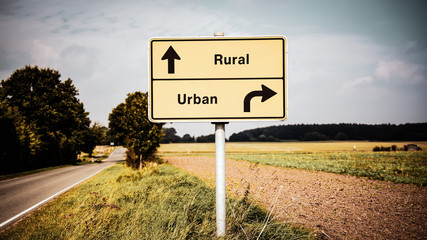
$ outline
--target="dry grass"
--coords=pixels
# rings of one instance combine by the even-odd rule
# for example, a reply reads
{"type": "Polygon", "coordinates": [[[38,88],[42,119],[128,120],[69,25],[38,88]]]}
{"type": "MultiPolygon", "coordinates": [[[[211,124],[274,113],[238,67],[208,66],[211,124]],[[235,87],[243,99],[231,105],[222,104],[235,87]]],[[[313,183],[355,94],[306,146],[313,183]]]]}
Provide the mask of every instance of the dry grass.
{"type": "MultiPolygon", "coordinates": [[[[11,227],[0,233],[0,239],[140,239],[216,239],[215,202],[215,190],[209,187],[196,177],[187,174],[167,164],[151,164],[140,170],[133,170],[121,164],[116,164],[88,181],[66,193],[11,227]]],[[[244,198],[239,201],[228,198],[227,213],[227,236],[220,239],[253,239],[262,234],[261,239],[313,239],[312,234],[306,229],[275,221],[265,221],[267,213],[244,198]]]]}

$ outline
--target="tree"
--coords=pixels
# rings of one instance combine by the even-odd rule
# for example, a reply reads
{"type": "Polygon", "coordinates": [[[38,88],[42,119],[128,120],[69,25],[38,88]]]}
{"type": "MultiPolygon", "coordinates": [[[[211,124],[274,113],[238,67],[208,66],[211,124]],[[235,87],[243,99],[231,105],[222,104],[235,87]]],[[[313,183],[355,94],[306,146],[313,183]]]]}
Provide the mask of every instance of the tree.
{"type": "Polygon", "coordinates": [[[186,143],[193,143],[195,142],[195,138],[193,137],[189,134],[186,134],[182,137],[181,142],[186,143]]]}
{"type": "Polygon", "coordinates": [[[212,134],[208,135],[204,136],[206,135],[204,135],[197,137],[196,142],[201,143],[211,142],[215,142],[215,134],[212,134]]]}
{"type": "Polygon", "coordinates": [[[99,122],[95,122],[90,128],[94,135],[95,135],[96,141],[95,139],[96,145],[109,145],[110,143],[110,141],[108,133],[108,128],[103,125],[99,122]]]}
{"type": "Polygon", "coordinates": [[[147,93],[135,92],[127,96],[124,103],[119,104],[109,115],[109,125],[110,131],[115,137],[116,141],[122,142],[128,149],[128,152],[126,160],[128,166],[135,168],[142,168],[145,161],[152,157],[159,146],[163,136],[162,129],[163,124],[153,123],[148,120],[148,97],[147,93]]]}
{"type": "Polygon", "coordinates": [[[92,157],[93,151],[97,145],[105,145],[109,144],[108,135],[107,136],[108,129],[100,123],[99,122],[95,122],[90,128],[85,131],[84,130],[83,137],[84,141],[82,151],[89,154],[89,157],[92,157]]]}
{"type": "Polygon", "coordinates": [[[13,126],[18,137],[18,144],[23,152],[19,158],[28,162],[25,168],[29,168],[67,163],[75,161],[84,144],[84,133],[89,127],[90,121],[82,103],[77,98],[78,92],[70,79],[63,81],[60,80],[61,75],[58,71],[47,68],[41,70],[37,67],[26,66],[24,68],[17,70],[6,80],[2,80],[0,86],[0,99],[3,109],[13,109],[14,114],[9,114],[8,121],[13,122],[13,126]]]}
{"type": "Polygon", "coordinates": [[[247,131],[240,132],[238,133],[234,133],[230,136],[229,140],[231,141],[229,142],[246,142],[250,141],[251,137],[252,136],[248,133],[248,129],[247,131]]]}
{"type": "Polygon", "coordinates": [[[305,141],[322,141],[329,140],[328,136],[325,135],[316,131],[312,131],[314,132],[309,132],[305,134],[302,140],[305,141]]]}
{"type": "Polygon", "coordinates": [[[0,174],[4,174],[17,171],[19,168],[20,161],[22,158],[21,156],[25,153],[23,146],[22,138],[24,135],[21,131],[22,119],[19,115],[17,109],[12,107],[8,106],[2,101],[0,104],[0,162],[1,166],[0,170],[0,174]]]}
{"type": "Polygon", "coordinates": [[[175,129],[173,128],[163,128],[164,138],[163,136],[162,143],[176,143],[181,141],[181,138],[175,134],[177,133],[175,129]]]}
{"type": "Polygon", "coordinates": [[[347,140],[348,138],[346,134],[343,132],[342,131],[338,132],[335,136],[335,139],[337,140],[344,141],[342,140],[347,140]]]}
{"type": "Polygon", "coordinates": [[[124,118],[126,113],[125,112],[125,107],[126,107],[125,103],[120,103],[117,107],[113,109],[111,113],[109,115],[109,134],[113,136],[114,138],[115,145],[126,145],[124,144],[126,137],[126,131],[124,118]]]}

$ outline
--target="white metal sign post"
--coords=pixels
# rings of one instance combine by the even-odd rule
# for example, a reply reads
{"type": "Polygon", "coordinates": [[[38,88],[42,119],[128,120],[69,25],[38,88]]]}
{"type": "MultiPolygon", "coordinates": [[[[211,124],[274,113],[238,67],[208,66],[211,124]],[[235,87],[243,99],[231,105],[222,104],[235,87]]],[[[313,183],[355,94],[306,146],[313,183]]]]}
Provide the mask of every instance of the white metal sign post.
{"type": "MultiPolygon", "coordinates": [[[[216,162],[216,207],[217,233],[218,237],[225,236],[226,231],[225,156],[225,124],[231,121],[246,121],[285,120],[287,116],[287,39],[281,35],[274,37],[252,37],[154,38],[149,40],[149,119],[153,122],[212,122],[215,126],[216,162]]],[[[224,34],[215,34],[216,37],[224,34]]]]}
{"type": "MultiPolygon", "coordinates": [[[[225,123],[212,123],[215,124],[215,140],[216,160],[215,164],[216,176],[216,214],[217,236],[220,237],[225,236],[226,230],[226,184],[225,161],[225,123]]],[[[213,36],[220,37],[224,36],[224,33],[221,32],[213,34],[215,35],[213,36]]]]}
{"type": "Polygon", "coordinates": [[[215,135],[216,157],[216,161],[215,165],[216,171],[216,216],[217,232],[217,236],[225,236],[226,226],[226,196],[225,163],[225,123],[215,123],[215,135]]]}

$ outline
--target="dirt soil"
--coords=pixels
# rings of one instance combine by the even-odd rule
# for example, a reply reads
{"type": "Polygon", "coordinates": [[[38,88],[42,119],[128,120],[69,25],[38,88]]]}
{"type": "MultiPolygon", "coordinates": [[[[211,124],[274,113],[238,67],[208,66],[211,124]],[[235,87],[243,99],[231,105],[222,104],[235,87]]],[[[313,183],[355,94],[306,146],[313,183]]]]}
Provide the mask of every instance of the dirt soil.
{"type": "MultiPolygon", "coordinates": [[[[267,210],[271,208],[278,194],[278,200],[274,209],[275,217],[282,221],[298,224],[313,229],[319,239],[427,239],[427,188],[425,187],[372,180],[350,176],[322,172],[280,168],[271,166],[259,165],[248,162],[226,159],[226,181],[228,194],[241,198],[249,186],[250,197],[267,210]]],[[[213,186],[215,185],[215,158],[208,157],[163,156],[163,159],[173,165],[201,178],[213,186]]]]}

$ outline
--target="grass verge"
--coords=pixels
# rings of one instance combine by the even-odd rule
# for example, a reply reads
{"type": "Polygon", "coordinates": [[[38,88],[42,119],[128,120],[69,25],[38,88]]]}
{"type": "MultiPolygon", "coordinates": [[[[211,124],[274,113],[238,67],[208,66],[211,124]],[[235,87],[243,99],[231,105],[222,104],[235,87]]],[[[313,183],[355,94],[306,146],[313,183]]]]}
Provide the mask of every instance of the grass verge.
{"type": "Polygon", "coordinates": [[[427,151],[421,151],[417,152],[352,152],[330,153],[274,153],[252,154],[226,154],[227,158],[247,161],[257,163],[282,167],[295,168],[322,171],[341,174],[347,174],[360,177],[367,177],[372,179],[389,181],[399,183],[406,183],[427,186],[427,151]]]}
{"type": "MultiPolygon", "coordinates": [[[[137,171],[129,169],[122,164],[116,164],[90,180],[65,194],[11,227],[0,233],[0,239],[216,239],[215,206],[215,190],[209,187],[196,177],[187,174],[167,164],[152,165],[142,170],[137,171]]],[[[227,208],[227,235],[224,239],[255,239],[260,235],[260,239],[313,239],[312,235],[308,230],[282,223],[270,221],[266,224],[267,214],[258,207],[252,204],[245,197],[239,201],[230,199],[227,208]]]]}

